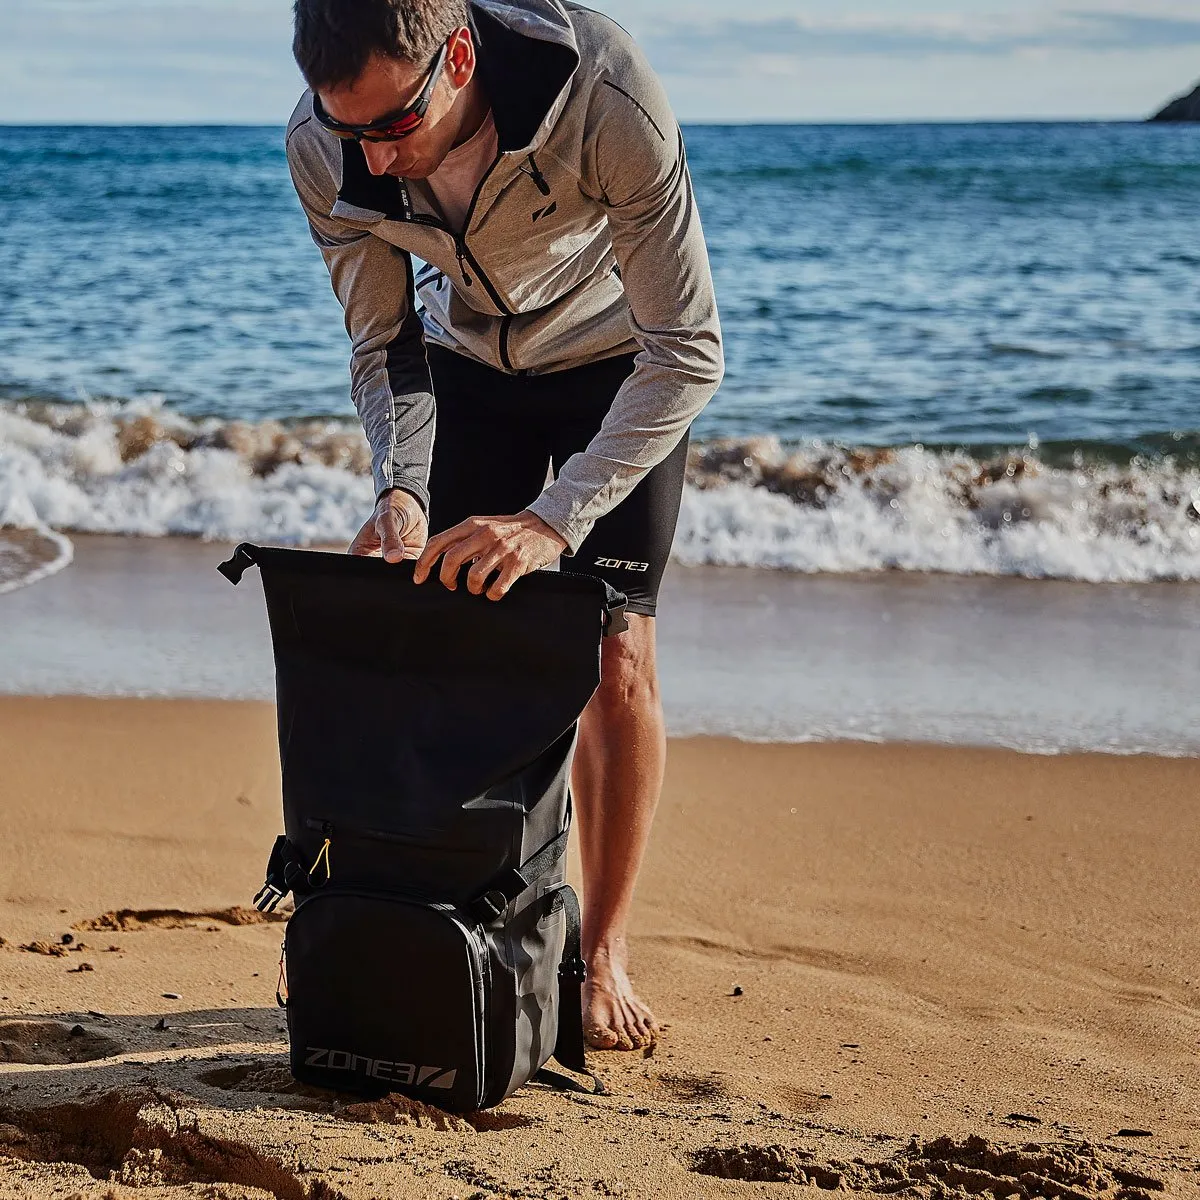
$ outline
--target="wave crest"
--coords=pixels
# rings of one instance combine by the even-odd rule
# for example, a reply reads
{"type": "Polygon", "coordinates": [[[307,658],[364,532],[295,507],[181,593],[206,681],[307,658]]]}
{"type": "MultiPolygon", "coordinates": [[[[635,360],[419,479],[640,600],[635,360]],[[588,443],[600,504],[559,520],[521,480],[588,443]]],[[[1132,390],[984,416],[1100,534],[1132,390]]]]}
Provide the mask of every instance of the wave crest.
{"type": "Polygon", "coordinates": [[[690,494],[686,496],[675,544],[675,555],[684,562],[772,567],[803,571],[848,572],[892,569],[1085,580],[1095,582],[1200,579],[1200,469],[1169,456],[1155,460],[1136,457],[1125,464],[1090,460],[1079,450],[1069,466],[1050,465],[1032,447],[982,458],[963,450],[933,450],[920,446],[874,449],[813,444],[786,450],[775,437],[702,443],[693,450],[689,466],[690,494]]]}
{"type": "MultiPolygon", "coordinates": [[[[818,442],[787,446],[774,437],[699,441],[692,447],[674,554],[680,561],[818,572],[904,570],[1125,582],[1200,579],[1200,469],[1193,455],[1127,455],[1117,462],[1089,447],[1050,454],[1032,445],[1005,452],[908,446],[888,448],[848,447],[818,442]]],[[[151,536],[180,535],[301,545],[347,543],[373,506],[368,447],[356,422],[330,419],[250,422],[188,419],[155,402],[39,403],[0,404],[0,525],[151,536]]]]}

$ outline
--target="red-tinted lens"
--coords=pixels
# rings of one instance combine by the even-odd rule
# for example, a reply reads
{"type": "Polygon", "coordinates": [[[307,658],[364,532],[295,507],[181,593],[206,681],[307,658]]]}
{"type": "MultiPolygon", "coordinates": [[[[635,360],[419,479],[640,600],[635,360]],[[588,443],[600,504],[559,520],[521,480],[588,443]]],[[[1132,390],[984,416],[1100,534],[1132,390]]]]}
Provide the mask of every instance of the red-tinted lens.
{"type": "Polygon", "coordinates": [[[366,131],[362,134],[363,138],[369,140],[393,140],[407,136],[422,124],[423,117],[411,112],[402,118],[383,128],[366,131]]]}

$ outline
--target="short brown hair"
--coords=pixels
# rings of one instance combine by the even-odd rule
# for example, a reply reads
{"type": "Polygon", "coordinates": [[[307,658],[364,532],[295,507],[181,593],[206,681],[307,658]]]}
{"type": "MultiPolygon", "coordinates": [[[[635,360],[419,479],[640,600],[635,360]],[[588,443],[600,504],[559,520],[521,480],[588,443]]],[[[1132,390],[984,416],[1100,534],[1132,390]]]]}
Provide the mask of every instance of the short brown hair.
{"type": "Polygon", "coordinates": [[[425,66],[455,29],[468,24],[467,0],[295,0],[293,53],[306,82],[313,91],[351,83],[361,75],[372,55],[377,54],[425,66]]]}

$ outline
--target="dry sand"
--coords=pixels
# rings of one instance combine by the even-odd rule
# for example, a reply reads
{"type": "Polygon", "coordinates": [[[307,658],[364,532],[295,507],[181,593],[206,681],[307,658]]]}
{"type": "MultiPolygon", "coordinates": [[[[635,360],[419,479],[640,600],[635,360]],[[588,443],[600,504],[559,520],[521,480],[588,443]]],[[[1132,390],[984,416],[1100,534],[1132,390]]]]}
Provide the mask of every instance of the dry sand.
{"type": "Polygon", "coordinates": [[[280,823],[273,707],[258,702],[0,699],[0,1062],[0,1196],[378,1198],[777,1196],[830,1187],[909,1196],[1191,1197],[1200,1194],[1200,888],[1200,761],[1092,756],[1037,758],[1008,752],[869,745],[753,745],[712,739],[673,742],[664,802],[637,906],[632,965],[643,992],[668,1026],[654,1054],[593,1055],[609,1094],[594,1098],[527,1087],[495,1111],[465,1120],[397,1100],[367,1106],[291,1085],[274,993],[281,928],[244,912],[280,823]]]}

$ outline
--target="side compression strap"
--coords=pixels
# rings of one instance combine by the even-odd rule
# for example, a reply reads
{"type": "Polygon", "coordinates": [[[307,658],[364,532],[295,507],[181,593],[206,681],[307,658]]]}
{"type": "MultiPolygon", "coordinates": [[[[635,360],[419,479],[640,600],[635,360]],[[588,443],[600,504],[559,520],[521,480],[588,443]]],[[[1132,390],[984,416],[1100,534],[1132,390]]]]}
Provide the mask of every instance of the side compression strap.
{"type": "Polygon", "coordinates": [[[553,893],[562,898],[566,919],[566,931],[563,955],[558,971],[559,987],[558,1030],[554,1056],[563,1066],[578,1072],[587,1073],[583,1027],[582,987],[586,979],[586,966],[581,954],[581,915],[577,894],[569,885],[564,884],[553,893]]]}
{"type": "Polygon", "coordinates": [[[503,872],[493,880],[485,891],[468,905],[467,909],[474,918],[482,923],[487,924],[499,918],[511,902],[552,868],[566,851],[569,834],[569,821],[566,829],[545,845],[519,867],[503,872]]]}

